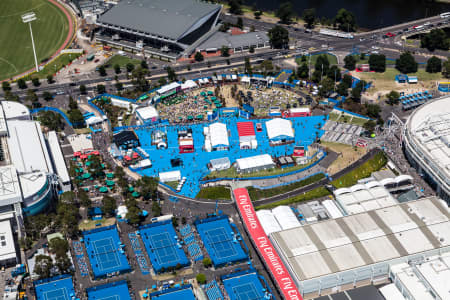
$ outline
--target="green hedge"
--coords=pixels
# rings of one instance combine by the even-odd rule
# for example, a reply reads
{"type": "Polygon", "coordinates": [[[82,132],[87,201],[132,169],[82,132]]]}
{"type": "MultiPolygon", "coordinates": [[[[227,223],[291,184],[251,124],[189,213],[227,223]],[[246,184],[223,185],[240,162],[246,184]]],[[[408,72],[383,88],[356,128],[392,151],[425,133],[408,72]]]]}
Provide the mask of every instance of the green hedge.
{"type": "Polygon", "coordinates": [[[214,187],[208,187],[201,189],[199,193],[197,194],[196,198],[209,199],[231,200],[231,196],[230,191],[228,188],[221,186],[218,186],[214,187]]]}
{"type": "Polygon", "coordinates": [[[384,152],[381,151],[376,154],[370,159],[366,162],[357,168],[346,174],[332,181],[332,185],[336,187],[336,188],[347,187],[354,185],[360,179],[369,177],[373,172],[378,171],[384,167],[387,162],[387,158],[384,152]]]}
{"type": "Polygon", "coordinates": [[[325,178],[324,174],[320,173],[309,177],[309,178],[294,183],[269,189],[259,189],[252,187],[248,187],[248,192],[250,197],[253,201],[274,196],[288,192],[296,189],[313,183],[325,178]]]}
{"type": "Polygon", "coordinates": [[[303,194],[276,202],[268,204],[262,205],[256,207],[256,210],[265,209],[272,209],[278,206],[283,205],[290,205],[296,203],[310,200],[330,195],[330,192],[324,187],[319,187],[303,194]]]}

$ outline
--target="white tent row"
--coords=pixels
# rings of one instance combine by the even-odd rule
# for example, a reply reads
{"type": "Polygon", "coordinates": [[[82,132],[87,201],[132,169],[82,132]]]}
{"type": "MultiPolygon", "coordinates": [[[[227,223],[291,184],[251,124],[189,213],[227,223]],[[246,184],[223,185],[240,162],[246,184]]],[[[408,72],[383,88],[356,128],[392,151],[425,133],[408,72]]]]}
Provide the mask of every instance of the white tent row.
{"type": "Polygon", "coordinates": [[[181,89],[184,90],[196,88],[198,87],[197,83],[196,83],[192,80],[189,80],[185,81],[185,82],[181,84],[181,89]]]}
{"type": "Polygon", "coordinates": [[[293,130],[291,121],[286,119],[279,118],[275,118],[265,123],[269,140],[275,139],[286,138],[294,138],[294,132],[293,130]]]}
{"type": "Polygon", "coordinates": [[[200,78],[199,80],[198,78],[198,82],[201,86],[203,84],[207,84],[209,83],[209,79],[207,78],[200,78]]]}
{"type": "Polygon", "coordinates": [[[159,95],[163,95],[167,93],[171,92],[177,89],[181,86],[180,84],[176,82],[172,82],[172,83],[166,85],[157,90],[156,93],[159,95]]]}
{"type": "Polygon", "coordinates": [[[204,128],[205,140],[205,144],[210,144],[212,148],[212,149],[217,148],[225,148],[229,146],[228,133],[226,124],[222,123],[214,123],[209,126],[204,128]]]}
{"type": "Polygon", "coordinates": [[[280,225],[275,218],[273,214],[270,210],[259,210],[255,212],[262,226],[264,231],[268,236],[272,233],[282,231],[282,229],[280,225]]]}
{"type": "Polygon", "coordinates": [[[177,171],[172,171],[159,173],[159,177],[160,181],[164,183],[166,182],[177,181],[181,180],[181,173],[178,169],[177,171]]]}
{"type": "Polygon", "coordinates": [[[275,167],[275,165],[272,158],[269,154],[265,154],[261,155],[255,156],[250,157],[242,158],[236,160],[238,172],[249,172],[261,170],[275,167]]]}
{"type": "Polygon", "coordinates": [[[288,206],[278,206],[272,210],[273,215],[280,225],[282,229],[282,230],[286,230],[297,227],[301,226],[301,225],[298,219],[295,215],[291,208],[288,206]]]}
{"type": "Polygon", "coordinates": [[[92,117],[91,117],[85,120],[86,125],[89,126],[95,125],[103,122],[103,118],[96,116],[92,117]]]}
{"type": "Polygon", "coordinates": [[[212,159],[210,162],[210,170],[213,171],[223,170],[227,169],[231,167],[231,165],[230,161],[228,157],[224,157],[222,158],[212,159]]]}

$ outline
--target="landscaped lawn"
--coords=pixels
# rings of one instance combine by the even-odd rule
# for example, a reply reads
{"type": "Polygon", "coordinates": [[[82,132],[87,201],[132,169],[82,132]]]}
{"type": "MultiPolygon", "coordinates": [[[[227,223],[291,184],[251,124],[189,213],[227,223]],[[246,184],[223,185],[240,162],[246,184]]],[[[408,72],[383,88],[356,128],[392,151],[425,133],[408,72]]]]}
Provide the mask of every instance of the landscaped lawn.
{"type": "Polygon", "coordinates": [[[215,187],[208,187],[202,188],[198,194],[197,194],[196,198],[206,199],[227,200],[231,200],[231,196],[230,191],[228,188],[221,186],[217,186],[215,187]]]}
{"type": "Polygon", "coordinates": [[[82,55],[80,54],[69,54],[65,53],[67,54],[62,54],[58,56],[55,60],[45,66],[42,70],[37,73],[34,73],[30,75],[23,79],[29,80],[31,78],[36,77],[40,79],[45,79],[48,75],[52,75],[54,74],[64,66],[66,66],[71,62],[80,56],[82,55]]]}
{"type": "Polygon", "coordinates": [[[114,55],[105,63],[105,67],[108,68],[113,68],[117,63],[121,68],[125,68],[125,66],[129,63],[131,63],[136,66],[141,64],[141,60],[129,58],[130,57],[119,55],[114,55]]]}
{"type": "Polygon", "coordinates": [[[337,188],[348,187],[356,184],[359,179],[366,178],[370,176],[373,172],[378,171],[385,166],[387,162],[387,158],[384,152],[380,151],[374,156],[369,160],[357,168],[346,174],[332,181],[332,185],[337,188]]]}
{"type": "MultiPolygon", "coordinates": [[[[314,67],[315,64],[319,55],[320,54],[314,54],[311,56],[311,60],[310,62],[308,55],[306,58],[306,62],[307,64],[311,64],[311,67],[314,67]]],[[[337,57],[333,55],[329,54],[323,54],[327,56],[328,60],[330,63],[330,65],[336,65],[337,63],[337,57]]],[[[301,57],[297,57],[296,60],[297,64],[300,65],[304,62],[301,61],[301,57]]]]}
{"type": "Polygon", "coordinates": [[[69,28],[69,22],[63,12],[53,4],[46,0],[1,0],[0,6],[0,80],[7,79],[24,72],[34,67],[35,65],[30,35],[29,26],[22,22],[21,15],[28,12],[33,11],[36,15],[37,19],[31,23],[36,49],[38,64],[52,56],[64,42],[67,36],[69,28]]]}
{"type": "Polygon", "coordinates": [[[285,199],[280,201],[258,206],[255,208],[256,210],[265,209],[272,209],[278,206],[283,205],[289,205],[314,199],[320,198],[331,194],[330,193],[325,187],[319,187],[303,194],[293,197],[285,199]]]}

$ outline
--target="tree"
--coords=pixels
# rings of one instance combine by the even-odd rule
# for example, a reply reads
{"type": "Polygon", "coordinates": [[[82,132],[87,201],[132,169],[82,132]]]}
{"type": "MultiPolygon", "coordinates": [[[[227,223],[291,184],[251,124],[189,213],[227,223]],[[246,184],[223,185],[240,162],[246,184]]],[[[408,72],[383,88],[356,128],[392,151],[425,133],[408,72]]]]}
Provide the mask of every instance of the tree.
{"type": "Polygon", "coordinates": [[[291,21],[292,17],[296,16],[295,15],[295,11],[294,10],[291,2],[282,2],[279,7],[275,14],[280,20],[281,23],[285,24],[289,24],[291,21]]]}
{"type": "Polygon", "coordinates": [[[131,225],[135,225],[139,224],[141,220],[140,213],[140,209],[135,205],[128,206],[127,204],[128,213],[127,211],[126,218],[131,225]]]}
{"type": "Polygon", "coordinates": [[[154,177],[144,176],[139,180],[137,181],[136,185],[139,189],[142,196],[144,200],[156,199],[157,188],[158,186],[158,182],[154,177]]]}
{"type": "Polygon", "coordinates": [[[140,65],[143,69],[149,69],[148,64],[146,60],[141,60],[140,65]]]}
{"type": "Polygon", "coordinates": [[[102,197],[103,211],[107,216],[114,216],[115,212],[115,211],[117,208],[116,199],[110,196],[106,195],[102,197]]]}
{"type": "Polygon", "coordinates": [[[80,95],[81,94],[86,94],[87,90],[86,86],[83,84],[79,86],[80,95]]]}
{"type": "Polygon", "coordinates": [[[297,70],[297,76],[302,79],[307,79],[309,76],[309,69],[306,63],[302,63],[298,69],[297,70]]]}
{"type": "Polygon", "coordinates": [[[135,67],[134,64],[130,63],[127,63],[126,65],[126,69],[128,73],[132,72],[133,71],[135,67]]]}
{"type": "Polygon", "coordinates": [[[335,65],[332,65],[328,70],[326,74],[328,78],[332,79],[334,82],[338,82],[340,81],[342,76],[339,67],[335,65]]]}
{"type": "Polygon", "coordinates": [[[367,104],[366,107],[367,111],[367,115],[372,118],[375,119],[379,118],[380,116],[381,109],[379,105],[375,104],[367,104]]]}
{"type": "Polygon", "coordinates": [[[50,130],[59,131],[64,128],[64,124],[61,119],[60,115],[54,112],[50,111],[40,111],[38,115],[38,119],[41,123],[42,125],[46,127],[50,130]]]}
{"type": "Polygon", "coordinates": [[[432,57],[428,59],[426,67],[426,72],[432,73],[436,73],[441,72],[442,68],[442,60],[435,56],[432,56],[432,57]]]}
{"type": "Polygon", "coordinates": [[[204,60],[204,57],[201,52],[197,51],[194,57],[194,59],[198,62],[200,62],[204,60]]]}
{"type": "Polygon", "coordinates": [[[288,30],[278,24],[268,31],[268,33],[270,43],[273,48],[281,49],[282,48],[286,48],[289,42],[289,34],[288,30]]]}
{"type": "Polygon", "coordinates": [[[162,211],[161,207],[158,203],[157,201],[153,201],[152,206],[152,212],[154,217],[156,217],[160,216],[162,211]]]}
{"type": "Polygon", "coordinates": [[[364,122],[363,128],[371,134],[374,132],[376,126],[376,122],[372,120],[370,120],[365,123],[364,122]]]}
{"type": "Polygon", "coordinates": [[[228,57],[230,56],[229,51],[229,47],[225,46],[222,46],[220,50],[222,58],[223,57],[228,57]]]}
{"type": "Polygon", "coordinates": [[[52,93],[51,93],[48,91],[44,91],[43,94],[43,99],[47,101],[49,101],[53,99],[53,97],[52,93]]]}
{"type": "Polygon", "coordinates": [[[101,84],[98,84],[96,87],[97,92],[98,94],[102,94],[106,92],[106,88],[105,85],[101,84]]]}
{"type": "Polygon", "coordinates": [[[92,202],[89,196],[85,190],[83,189],[79,189],[78,192],[78,198],[81,205],[82,206],[86,208],[90,208],[92,206],[92,202]]]}
{"type": "Polygon", "coordinates": [[[403,52],[397,60],[396,58],[396,69],[405,74],[417,72],[418,66],[417,62],[415,60],[413,55],[409,52],[403,52]]]}
{"type": "Polygon", "coordinates": [[[68,114],[68,117],[70,121],[73,125],[74,127],[79,128],[84,127],[85,123],[84,124],[84,119],[83,115],[79,109],[72,109],[74,110],[70,110],[68,114]]]}
{"type": "Polygon", "coordinates": [[[340,82],[337,86],[336,92],[340,95],[343,96],[348,96],[348,88],[344,82],[340,82]]]}
{"type": "Polygon", "coordinates": [[[35,102],[39,101],[38,100],[38,97],[36,93],[33,90],[29,89],[27,90],[26,101],[35,102]]]}
{"type": "Polygon", "coordinates": [[[245,68],[245,73],[252,75],[253,74],[252,69],[249,58],[247,56],[245,59],[244,70],[245,68]]]}
{"type": "Polygon", "coordinates": [[[205,257],[203,260],[203,266],[206,268],[210,268],[208,267],[212,266],[212,262],[210,258],[209,257],[205,257]]]}
{"type": "Polygon", "coordinates": [[[34,76],[31,80],[33,85],[36,87],[38,87],[40,84],[39,78],[35,77],[34,76]]]}
{"type": "Polygon", "coordinates": [[[50,84],[54,83],[54,80],[53,75],[49,74],[48,76],[47,74],[47,80],[48,84],[50,84]]]}
{"type": "Polygon", "coordinates": [[[4,92],[9,91],[11,91],[11,87],[9,82],[7,81],[3,81],[2,84],[2,88],[4,92]]]}
{"type": "Polygon", "coordinates": [[[136,90],[141,91],[141,92],[148,91],[149,87],[149,83],[146,78],[147,75],[148,77],[149,71],[150,70],[140,67],[142,66],[138,66],[137,68],[132,71],[132,82],[136,90]]]}
{"type": "Polygon", "coordinates": [[[229,11],[231,14],[240,15],[242,14],[241,3],[241,1],[239,0],[230,0],[228,1],[229,7],[229,11]]]}
{"type": "Polygon", "coordinates": [[[256,10],[255,12],[254,10],[254,15],[255,19],[259,20],[261,17],[261,15],[264,13],[260,10],[256,10]]]}
{"type": "Polygon", "coordinates": [[[240,17],[238,17],[237,20],[236,27],[240,28],[242,30],[244,26],[243,21],[244,20],[240,17]]]}
{"type": "Polygon", "coordinates": [[[352,55],[347,55],[344,59],[344,68],[349,69],[347,70],[353,71],[355,69],[356,65],[356,60],[354,56],[352,55]]]}
{"type": "Polygon", "coordinates": [[[255,46],[253,45],[249,47],[249,53],[255,53],[255,46]]]}
{"type": "Polygon", "coordinates": [[[315,8],[310,8],[312,9],[307,9],[303,10],[303,12],[302,17],[304,21],[307,28],[312,28],[312,27],[314,24],[316,17],[316,13],[315,8]]]}
{"type": "Polygon", "coordinates": [[[343,31],[352,32],[356,31],[357,27],[356,16],[352,13],[343,8],[341,8],[338,12],[335,18],[335,22],[338,26],[339,29],[343,31]]]}
{"type": "Polygon", "coordinates": [[[324,54],[322,54],[317,57],[315,65],[315,70],[319,70],[322,74],[327,74],[327,73],[329,69],[330,63],[327,56],[324,54]]]}
{"type": "Polygon", "coordinates": [[[162,76],[159,80],[158,78],[158,85],[161,86],[165,85],[167,84],[167,80],[163,77],[162,76]]]}
{"type": "Polygon", "coordinates": [[[121,82],[116,82],[115,85],[116,89],[119,91],[123,90],[123,83],[121,82]]]}
{"type": "Polygon", "coordinates": [[[114,68],[116,74],[117,74],[121,73],[121,69],[119,64],[115,64],[113,68],[114,68]]]}
{"type": "Polygon", "coordinates": [[[384,54],[373,54],[369,56],[368,62],[370,69],[371,70],[377,72],[385,72],[386,68],[386,58],[384,54]]]}
{"type": "Polygon", "coordinates": [[[353,80],[352,76],[348,74],[344,74],[343,79],[342,77],[342,82],[345,86],[347,89],[352,87],[353,80]]]}
{"type": "Polygon", "coordinates": [[[205,284],[206,282],[206,275],[202,273],[198,273],[200,274],[197,274],[196,279],[199,284],[205,284]]]}
{"type": "Polygon", "coordinates": [[[319,95],[322,97],[326,97],[334,88],[334,81],[331,79],[327,77],[322,80],[320,89],[319,90],[319,95]]]}
{"type": "Polygon", "coordinates": [[[75,236],[78,232],[78,227],[79,211],[78,207],[71,203],[59,202],[57,209],[57,214],[56,221],[59,226],[61,231],[65,234],[69,236],[75,236]]]}
{"type": "Polygon", "coordinates": [[[400,95],[397,91],[391,91],[390,93],[386,95],[387,99],[387,103],[391,105],[394,105],[399,103],[399,99],[400,95]]]}
{"type": "Polygon", "coordinates": [[[27,85],[24,79],[22,78],[21,78],[17,80],[17,84],[20,89],[26,89],[27,87],[27,85]]]}
{"type": "Polygon", "coordinates": [[[169,65],[166,69],[168,76],[167,75],[169,82],[171,82],[176,81],[177,79],[177,75],[173,69],[172,69],[169,65]]]}
{"type": "Polygon", "coordinates": [[[54,254],[57,256],[62,256],[66,254],[69,249],[69,245],[67,240],[59,238],[60,237],[54,237],[56,238],[52,238],[49,242],[49,250],[54,254]]]}
{"type": "Polygon", "coordinates": [[[448,39],[447,34],[443,29],[434,29],[429,32],[429,33],[422,35],[421,40],[421,44],[419,45],[423,48],[427,48],[429,51],[433,51],[437,49],[446,50],[450,49],[450,39],[448,39]]]}
{"type": "Polygon", "coordinates": [[[448,60],[444,62],[443,65],[442,73],[445,78],[450,78],[450,60],[448,60]]]}
{"type": "Polygon", "coordinates": [[[98,68],[99,75],[103,77],[107,75],[105,67],[103,65],[98,68]]]}
{"type": "Polygon", "coordinates": [[[41,279],[50,277],[51,273],[51,269],[53,268],[53,261],[51,257],[46,255],[41,254],[36,256],[35,261],[34,273],[36,273],[39,277],[41,279]]]}

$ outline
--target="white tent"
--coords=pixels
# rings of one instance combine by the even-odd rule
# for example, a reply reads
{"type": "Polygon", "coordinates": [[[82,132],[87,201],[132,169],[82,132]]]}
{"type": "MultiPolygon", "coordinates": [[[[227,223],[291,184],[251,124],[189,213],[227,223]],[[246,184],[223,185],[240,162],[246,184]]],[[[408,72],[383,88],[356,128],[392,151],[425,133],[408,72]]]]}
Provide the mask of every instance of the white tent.
{"type": "Polygon", "coordinates": [[[210,162],[210,170],[213,171],[219,170],[223,170],[227,169],[231,167],[231,165],[230,161],[228,157],[224,157],[222,158],[212,159],[210,162]]]}
{"type": "Polygon", "coordinates": [[[282,231],[281,227],[270,210],[257,210],[256,214],[261,224],[266,235],[270,235],[271,233],[276,232],[282,231]]]}
{"type": "Polygon", "coordinates": [[[272,158],[269,154],[264,154],[262,155],[254,156],[250,157],[242,158],[236,160],[237,166],[237,168],[239,172],[252,172],[264,169],[266,169],[275,167],[275,165],[272,158]]]}
{"type": "Polygon", "coordinates": [[[117,216],[119,216],[123,219],[125,218],[127,213],[128,213],[128,210],[126,206],[122,205],[118,207],[117,212],[117,216]]]}
{"type": "Polygon", "coordinates": [[[150,121],[155,121],[158,119],[159,115],[158,111],[156,110],[154,106],[147,106],[145,107],[141,107],[136,109],[136,112],[139,119],[144,123],[150,121]]]}
{"type": "Polygon", "coordinates": [[[226,124],[220,123],[214,123],[209,126],[209,134],[212,148],[221,147],[228,147],[229,145],[228,135],[227,128],[226,124]]]}
{"type": "Polygon", "coordinates": [[[278,139],[294,138],[294,132],[292,126],[292,124],[290,120],[279,118],[275,118],[265,123],[269,140],[278,139]]]}
{"type": "Polygon", "coordinates": [[[177,181],[181,180],[181,174],[179,170],[175,171],[165,172],[159,173],[159,177],[160,181],[164,183],[166,182],[177,181]]]}
{"type": "Polygon", "coordinates": [[[192,89],[198,87],[198,85],[192,80],[188,80],[186,81],[181,85],[181,89],[183,90],[192,89]]]}
{"type": "Polygon", "coordinates": [[[104,120],[100,117],[97,116],[91,117],[84,121],[86,122],[87,126],[90,126],[104,122],[102,121],[104,120]]]}
{"type": "Polygon", "coordinates": [[[172,83],[166,85],[157,90],[157,94],[159,95],[163,95],[167,93],[171,92],[175,90],[182,85],[176,82],[172,82],[172,83]]]}
{"type": "Polygon", "coordinates": [[[241,83],[250,84],[250,77],[247,76],[243,76],[241,79],[241,83]]]}
{"type": "Polygon", "coordinates": [[[298,219],[295,215],[291,208],[288,206],[278,206],[272,210],[272,212],[275,218],[278,222],[283,230],[285,230],[301,226],[301,225],[298,219]]]}

